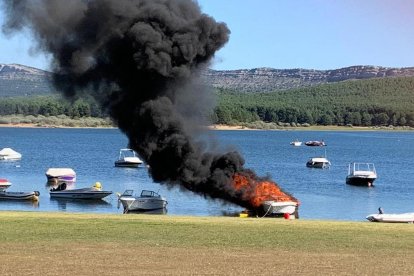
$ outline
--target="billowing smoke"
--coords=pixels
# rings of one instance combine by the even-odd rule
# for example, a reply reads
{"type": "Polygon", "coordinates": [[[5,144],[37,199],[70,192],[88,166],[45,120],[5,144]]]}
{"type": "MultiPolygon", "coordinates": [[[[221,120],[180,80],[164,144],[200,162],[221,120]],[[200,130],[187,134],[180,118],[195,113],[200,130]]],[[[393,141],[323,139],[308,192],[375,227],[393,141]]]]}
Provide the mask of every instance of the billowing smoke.
{"type": "Polygon", "coordinates": [[[197,3],[190,0],[10,0],[3,0],[3,7],[8,16],[2,30],[9,33],[27,28],[33,32],[39,50],[51,54],[53,59],[54,85],[68,97],[73,97],[80,93],[91,93],[107,110],[120,129],[128,136],[130,146],[149,164],[149,171],[154,181],[183,188],[210,198],[221,199],[246,207],[251,207],[251,195],[246,196],[245,190],[250,188],[235,189],[233,183],[235,175],[245,174],[257,179],[254,173],[243,168],[244,160],[235,150],[220,155],[207,150],[205,146],[192,136],[187,127],[187,119],[191,118],[202,109],[205,90],[194,81],[219,49],[228,41],[230,32],[227,26],[202,13],[197,3]],[[192,101],[184,100],[191,96],[192,101]]]}

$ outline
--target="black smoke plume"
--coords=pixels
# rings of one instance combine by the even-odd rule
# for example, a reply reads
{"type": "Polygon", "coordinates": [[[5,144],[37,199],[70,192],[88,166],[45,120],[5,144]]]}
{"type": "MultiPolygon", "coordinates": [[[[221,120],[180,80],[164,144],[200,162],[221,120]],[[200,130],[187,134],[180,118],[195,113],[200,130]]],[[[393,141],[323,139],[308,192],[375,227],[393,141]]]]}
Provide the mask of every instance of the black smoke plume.
{"type": "Polygon", "coordinates": [[[201,99],[205,90],[192,84],[202,69],[206,67],[216,51],[228,41],[230,31],[224,23],[219,23],[209,16],[202,13],[197,3],[190,0],[14,0],[3,0],[3,8],[8,15],[2,30],[7,33],[28,29],[34,34],[38,50],[52,54],[52,67],[54,74],[54,85],[68,97],[74,97],[81,91],[90,93],[102,103],[118,126],[128,137],[130,146],[142,157],[149,166],[149,171],[154,181],[170,185],[176,185],[209,198],[220,199],[246,207],[250,207],[249,199],[244,197],[239,190],[235,190],[232,184],[232,177],[237,173],[249,172],[243,168],[244,161],[238,152],[232,151],[222,154],[210,152],[192,136],[186,127],[186,119],[197,111],[197,101],[193,101],[184,108],[181,104],[191,91],[193,99],[201,99]]]}

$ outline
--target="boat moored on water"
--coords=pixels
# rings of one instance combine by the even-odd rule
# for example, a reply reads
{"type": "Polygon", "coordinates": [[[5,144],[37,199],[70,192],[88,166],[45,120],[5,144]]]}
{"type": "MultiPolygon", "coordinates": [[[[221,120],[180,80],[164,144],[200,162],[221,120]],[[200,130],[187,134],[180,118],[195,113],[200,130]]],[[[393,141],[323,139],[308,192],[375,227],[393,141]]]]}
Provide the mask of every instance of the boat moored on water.
{"type": "Polygon", "coordinates": [[[143,164],[143,161],[140,159],[139,158],[134,150],[130,149],[121,149],[119,153],[119,157],[118,158],[115,162],[115,166],[118,167],[138,167],[143,164]]]}
{"type": "Polygon", "coordinates": [[[6,179],[0,179],[0,192],[4,191],[10,187],[11,185],[11,183],[6,179]]]}
{"type": "Polygon", "coordinates": [[[315,157],[311,158],[307,161],[306,166],[310,168],[323,168],[321,169],[329,168],[331,164],[329,160],[327,158],[323,157],[315,157]]]}
{"type": "Polygon", "coordinates": [[[302,142],[297,139],[294,141],[290,142],[290,145],[297,147],[298,147],[302,145],[302,142]]]}
{"type": "Polygon", "coordinates": [[[134,190],[127,190],[122,194],[118,194],[119,201],[122,203],[124,209],[124,213],[131,211],[150,211],[162,209],[166,208],[168,202],[165,197],[163,197],[156,192],[148,190],[142,190],[140,196],[134,196],[134,190]]]}
{"type": "Polygon", "coordinates": [[[102,191],[101,188],[102,187],[100,183],[96,182],[94,186],[86,188],[74,189],[66,190],[67,185],[64,183],[61,184],[56,188],[51,189],[49,193],[51,198],[55,198],[55,199],[59,198],[70,199],[101,199],[113,193],[111,192],[113,191],[102,191]]]}
{"type": "Polygon", "coordinates": [[[325,142],[322,140],[320,141],[309,141],[305,142],[305,145],[308,146],[326,146],[325,142]]]}
{"type": "Polygon", "coordinates": [[[22,156],[21,154],[17,152],[10,148],[2,148],[4,149],[0,150],[0,160],[10,160],[8,161],[20,160],[22,156]]]}
{"type": "Polygon", "coordinates": [[[376,180],[377,176],[376,170],[374,164],[372,163],[360,163],[354,162],[356,163],[350,163],[348,169],[348,174],[346,178],[346,184],[361,186],[367,186],[369,187],[374,186],[374,181],[376,180]]]}
{"type": "Polygon", "coordinates": [[[25,200],[38,201],[40,193],[38,191],[26,192],[15,192],[1,191],[0,194],[0,199],[3,200],[25,200]]]}
{"type": "Polygon", "coordinates": [[[76,174],[74,170],[70,168],[50,168],[45,172],[48,182],[56,183],[69,182],[75,182],[76,180],[76,174]]]}

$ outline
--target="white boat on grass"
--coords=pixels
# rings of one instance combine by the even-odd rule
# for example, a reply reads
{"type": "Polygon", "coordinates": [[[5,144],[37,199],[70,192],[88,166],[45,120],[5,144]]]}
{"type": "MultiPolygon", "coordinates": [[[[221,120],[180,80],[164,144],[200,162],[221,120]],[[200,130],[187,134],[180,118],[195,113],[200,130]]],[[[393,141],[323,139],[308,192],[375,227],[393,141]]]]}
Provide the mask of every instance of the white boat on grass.
{"type": "Polygon", "coordinates": [[[297,210],[299,204],[297,202],[291,201],[277,201],[269,200],[267,201],[263,201],[262,204],[263,210],[265,213],[265,215],[290,214],[294,214],[297,210]]]}
{"type": "Polygon", "coordinates": [[[2,148],[4,149],[0,150],[0,160],[9,160],[11,161],[16,160],[20,160],[22,156],[21,154],[17,152],[10,148],[2,148]]]}
{"type": "Polygon", "coordinates": [[[131,149],[121,149],[119,153],[118,161],[117,159],[115,162],[115,166],[118,167],[137,167],[143,164],[143,160],[139,159],[135,151],[131,149]]]}
{"type": "Polygon", "coordinates": [[[4,191],[11,186],[11,183],[6,179],[0,179],[0,192],[4,191]]]}
{"type": "Polygon", "coordinates": [[[55,198],[56,199],[60,198],[69,199],[101,199],[113,193],[111,192],[113,191],[103,191],[101,190],[102,186],[99,182],[96,182],[94,186],[86,188],[74,189],[66,190],[67,185],[64,183],[61,184],[56,188],[51,189],[49,193],[51,198],[55,198]]]}
{"type": "Polygon", "coordinates": [[[124,209],[124,213],[131,211],[149,211],[158,210],[166,208],[167,204],[167,200],[156,192],[148,190],[142,190],[140,196],[135,196],[133,190],[127,190],[122,194],[118,194],[119,200],[122,204],[124,209]]]}
{"type": "Polygon", "coordinates": [[[352,185],[362,186],[366,186],[371,187],[376,179],[377,175],[375,167],[373,163],[350,163],[349,166],[348,170],[348,174],[346,178],[346,183],[352,185]]]}
{"type": "Polygon", "coordinates": [[[48,182],[62,183],[63,182],[75,182],[76,180],[76,174],[74,170],[70,168],[50,168],[45,172],[48,182]]]}
{"type": "Polygon", "coordinates": [[[414,223],[414,212],[412,213],[386,214],[382,213],[367,215],[366,219],[372,222],[378,222],[397,223],[414,223]]]}

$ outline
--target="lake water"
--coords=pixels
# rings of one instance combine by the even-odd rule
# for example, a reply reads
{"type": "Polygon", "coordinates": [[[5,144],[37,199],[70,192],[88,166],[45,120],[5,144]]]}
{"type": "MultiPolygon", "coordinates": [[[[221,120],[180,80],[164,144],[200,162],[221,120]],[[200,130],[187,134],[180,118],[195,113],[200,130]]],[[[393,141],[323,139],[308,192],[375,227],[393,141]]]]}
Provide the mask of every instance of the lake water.
{"type": "MultiPolygon", "coordinates": [[[[325,219],[362,221],[368,214],[377,212],[378,207],[382,207],[385,212],[414,212],[414,163],[414,132],[389,132],[371,131],[367,132],[345,131],[210,131],[208,136],[223,148],[240,150],[245,159],[247,167],[253,169],[260,175],[270,175],[283,189],[297,197],[301,203],[299,213],[301,219],[325,219]],[[373,188],[359,187],[344,184],[349,162],[374,162],[379,176],[373,188]],[[311,157],[325,155],[325,149],[328,158],[332,164],[330,169],[312,169],[305,166],[307,160],[311,157]],[[293,147],[288,144],[295,139],[302,141],[315,140],[325,140],[327,147],[293,147]]],[[[23,154],[22,160],[15,162],[0,162],[0,178],[6,178],[13,184],[8,191],[40,191],[40,199],[38,204],[27,202],[0,201],[0,210],[52,211],[104,213],[123,213],[114,194],[100,201],[50,200],[45,175],[46,170],[51,167],[72,167],[77,174],[76,188],[92,186],[96,181],[101,181],[104,190],[122,192],[126,189],[132,189],[139,193],[143,188],[157,191],[168,199],[168,215],[218,216],[243,210],[240,207],[206,199],[197,195],[176,188],[170,189],[161,184],[153,183],[148,174],[146,168],[118,168],[113,166],[120,148],[126,147],[127,139],[118,129],[71,129],[49,128],[14,128],[0,127],[0,148],[9,147],[23,154]]]]}

